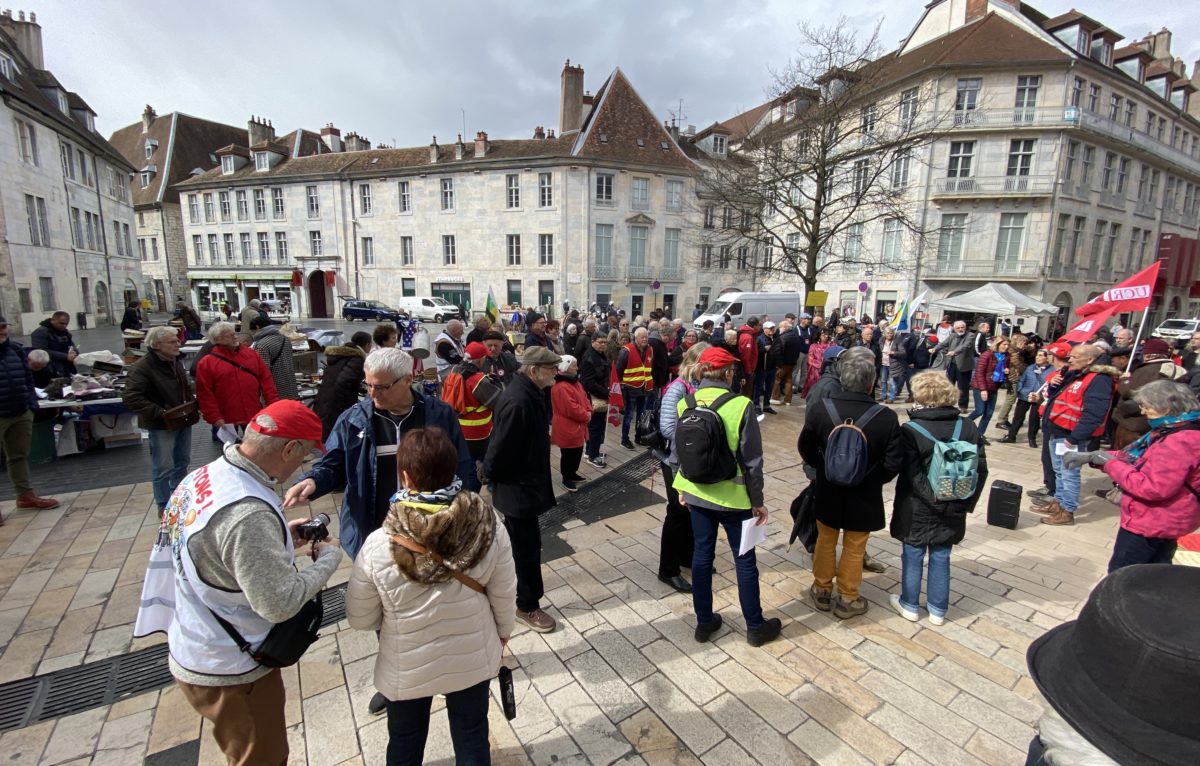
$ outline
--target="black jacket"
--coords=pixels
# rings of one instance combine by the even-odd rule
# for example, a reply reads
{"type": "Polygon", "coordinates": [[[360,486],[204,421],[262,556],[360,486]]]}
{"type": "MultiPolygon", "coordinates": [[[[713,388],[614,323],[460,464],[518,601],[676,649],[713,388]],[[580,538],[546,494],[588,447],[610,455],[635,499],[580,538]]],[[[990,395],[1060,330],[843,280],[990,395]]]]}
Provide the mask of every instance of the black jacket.
{"type": "Polygon", "coordinates": [[[579,378],[588,394],[594,398],[607,401],[609,397],[611,372],[610,363],[606,355],[598,352],[590,346],[579,360],[579,378]]]}
{"type": "Polygon", "coordinates": [[[806,353],[807,345],[796,326],[785,332],[777,334],[780,346],[778,358],[778,364],[784,366],[793,366],[798,362],[799,354],[806,353]]]}
{"type": "Polygon", "coordinates": [[[513,378],[517,376],[520,365],[514,354],[508,351],[502,351],[497,360],[489,356],[484,360],[483,371],[495,375],[502,385],[507,385],[513,378]]]}
{"type": "MultiPolygon", "coordinates": [[[[885,525],[885,514],[881,488],[896,476],[903,466],[904,457],[899,423],[896,414],[886,408],[875,416],[863,429],[867,439],[870,468],[862,483],[854,488],[830,484],[825,478],[824,453],[825,442],[834,425],[822,404],[815,408],[806,407],[806,421],[798,440],[798,449],[805,462],[816,469],[815,492],[817,519],[827,526],[843,530],[870,532],[882,529],[885,525]]],[[[869,395],[852,392],[833,393],[828,399],[834,404],[841,419],[857,419],[875,404],[869,395]]]]}
{"type": "Polygon", "coordinates": [[[123,405],[137,414],[139,427],[149,430],[166,430],[163,418],[163,411],[178,406],[184,402],[195,398],[194,390],[179,356],[169,361],[160,358],[154,351],[150,351],[130,368],[122,396],[123,405]]]}
{"type": "Polygon", "coordinates": [[[545,394],[526,374],[518,374],[506,387],[494,410],[492,435],[483,462],[483,474],[492,485],[492,501],[495,508],[503,514],[520,518],[534,518],[556,505],[551,476],[550,461],[549,410],[545,394]]]}
{"type": "Polygon", "coordinates": [[[14,417],[19,416],[30,410],[37,411],[38,407],[32,374],[26,363],[26,353],[23,347],[11,338],[0,344],[0,417],[14,417]]]}
{"type": "MultiPolygon", "coordinates": [[[[937,501],[933,499],[928,480],[928,469],[934,448],[929,439],[907,427],[901,428],[904,457],[904,465],[898,476],[890,532],[893,538],[913,546],[937,546],[960,543],[965,535],[966,513],[973,511],[984,489],[988,472],[984,448],[980,442],[978,429],[971,420],[962,417],[961,440],[977,444],[979,458],[977,492],[967,500],[937,501]]],[[[910,410],[911,421],[916,422],[940,440],[949,440],[960,417],[957,407],[952,407],[910,410]]]]}
{"type": "Polygon", "coordinates": [[[792,329],[800,339],[800,353],[808,354],[811,344],[819,341],[820,329],[810,323],[808,326],[804,327],[797,325],[792,329]]]}
{"type": "Polygon", "coordinates": [[[806,412],[815,411],[815,407],[820,406],[824,399],[835,393],[843,393],[835,363],[831,363],[824,368],[820,377],[811,387],[806,398],[806,412]]]}
{"type": "Polygon", "coordinates": [[[364,376],[365,351],[352,344],[339,345],[326,348],[326,366],[312,408],[322,421],[323,429],[323,439],[327,439],[341,413],[358,403],[364,376]]]}
{"type": "Polygon", "coordinates": [[[581,360],[591,346],[596,333],[581,331],[577,337],[572,351],[570,352],[577,360],[581,360]]]}
{"type": "Polygon", "coordinates": [[[121,331],[130,330],[141,330],[141,319],[138,309],[131,307],[127,307],[124,312],[120,327],[121,331]]]}
{"type": "Polygon", "coordinates": [[[70,332],[66,330],[60,332],[50,324],[50,318],[41,322],[31,335],[31,348],[46,350],[50,358],[50,366],[54,369],[56,377],[64,377],[76,374],[77,370],[73,361],[68,360],[67,354],[75,345],[70,332]]]}
{"type": "Polygon", "coordinates": [[[653,350],[651,362],[651,375],[656,392],[665,388],[670,378],[667,346],[659,336],[648,338],[648,344],[653,350]]]}

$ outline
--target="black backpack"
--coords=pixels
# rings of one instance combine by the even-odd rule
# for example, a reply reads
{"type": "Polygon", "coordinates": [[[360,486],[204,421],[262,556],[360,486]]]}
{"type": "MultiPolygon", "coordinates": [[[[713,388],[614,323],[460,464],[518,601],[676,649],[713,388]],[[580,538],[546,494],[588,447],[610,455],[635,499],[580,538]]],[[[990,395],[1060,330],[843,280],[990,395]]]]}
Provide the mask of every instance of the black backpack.
{"type": "Polygon", "coordinates": [[[875,404],[856,420],[847,419],[843,421],[830,399],[824,399],[824,405],[834,426],[826,439],[824,450],[824,468],[826,480],[835,485],[851,487],[858,486],[865,478],[870,468],[867,436],[863,430],[869,421],[880,412],[886,410],[883,406],[875,404]]]}
{"type": "Polygon", "coordinates": [[[718,412],[723,405],[739,395],[733,392],[726,392],[709,404],[700,404],[690,392],[685,397],[685,408],[678,418],[674,440],[681,474],[688,480],[697,484],[713,484],[735,478],[738,468],[736,456],[729,447],[723,421],[718,412]]]}

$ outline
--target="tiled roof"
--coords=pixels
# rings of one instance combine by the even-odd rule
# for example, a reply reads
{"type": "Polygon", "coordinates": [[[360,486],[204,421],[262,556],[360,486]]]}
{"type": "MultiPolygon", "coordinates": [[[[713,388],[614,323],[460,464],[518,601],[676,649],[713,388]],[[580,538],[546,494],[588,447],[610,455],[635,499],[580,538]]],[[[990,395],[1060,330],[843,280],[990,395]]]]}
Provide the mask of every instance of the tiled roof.
{"type": "Polygon", "coordinates": [[[300,157],[332,152],[317,133],[303,129],[299,129],[276,139],[276,143],[288,148],[290,157],[300,157]]]}
{"type": "Polygon", "coordinates": [[[159,171],[145,190],[137,183],[132,184],[133,205],[138,206],[154,205],[160,201],[176,202],[177,198],[173,186],[189,178],[190,171],[196,167],[207,169],[220,166],[211,159],[217,148],[246,141],[246,129],[209,121],[177,112],[157,117],[145,134],[141,120],[118,130],[111,137],[112,145],[130,162],[139,166],[145,162],[144,148],[146,139],[158,141],[158,147],[151,161],[158,165],[159,171]]]}
{"type": "Polygon", "coordinates": [[[1113,61],[1119,61],[1135,57],[1141,57],[1148,61],[1153,60],[1153,55],[1143,47],[1137,44],[1130,44],[1132,45],[1123,46],[1114,50],[1113,57],[1113,61]]]}
{"type": "Polygon", "coordinates": [[[67,92],[67,99],[69,107],[73,109],[81,109],[89,112],[94,115],[95,113],[85,101],[76,92],[67,92]]]}
{"type": "Polygon", "coordinates": [[[777,100],[773,100],[748,110],[719,124],[729,133],[729,139],[731,143],[736,144],[743,140],[769,110],[776,105],[777,100]]]}
{"type": "Polygon", "coordinates": [[[267,151],[279,154],[285,157],[291,156],[291,148],[273,140],[263,140],[249,147],[250,151],[267,151]]]}
{"type": "Polygon", "coordinates": [[[215,150],[214,153],[219,157],[226,155],[231,155],[240,156],[247,159],[251,156],[248,148],[244,146],[236,144],[230,144],[215,150]]]}
{"type": "Polygon", "coordinates": [[[659,120],[635,91],[621,70],[617,68],[594,97],[594,106],[584,124],[574,150],[576,156],[593,159],[661,165],[691,172],[696,170],[694,163],[683,153],[659,120]],[[668,149],[662,148],[664,141],[668,149]]]}

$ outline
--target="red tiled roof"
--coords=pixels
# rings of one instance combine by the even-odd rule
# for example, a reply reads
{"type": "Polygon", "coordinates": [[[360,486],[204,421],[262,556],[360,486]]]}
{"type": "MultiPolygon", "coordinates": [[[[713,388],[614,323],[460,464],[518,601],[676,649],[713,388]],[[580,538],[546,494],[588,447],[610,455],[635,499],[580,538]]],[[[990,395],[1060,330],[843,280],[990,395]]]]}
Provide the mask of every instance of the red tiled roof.
{"type": "MultiPolygon", "coordinates": [[[[144,147],[146,138],[158,141],[158,147],[152,161],[159,165],[159,171],[145,190],[136,183],[132,185],[132,201],[135,206],[148,206],[163,201],[176,202],[177,198],[173,191],[173,186],[187,179],[194,168],[219,168],[219,162],[212,159],[219,147],[229,148],[246,140],[246,129],[205,120],[177,112],[157,117],[144,134],[141,120],[113,132],[111,143],[129,162],[139,166],[145,162],[144,147]]],[[[244,147],[235,146],[242,151],[249,156],[244,147]]]]}
{"type": "Polygon", "coordinates": [[[594,159],[661,165],[694,172],[697,167],[683,152],[659,120],[635,91],[621,70],[617,68],[595,95],[593,108],[582,128],[580,137],[575,147],[575,156],[594,159]]]}
{"type": "Polygon", "coordinates": [[[1153,60],[1153,55],[1143,47],[1137,44],[1130,44],[1132,45],[1123,46],[1114,50],[1113,61],[1119,61],[1135,57],[1140,57],[1148,61],[1153,60]]]}

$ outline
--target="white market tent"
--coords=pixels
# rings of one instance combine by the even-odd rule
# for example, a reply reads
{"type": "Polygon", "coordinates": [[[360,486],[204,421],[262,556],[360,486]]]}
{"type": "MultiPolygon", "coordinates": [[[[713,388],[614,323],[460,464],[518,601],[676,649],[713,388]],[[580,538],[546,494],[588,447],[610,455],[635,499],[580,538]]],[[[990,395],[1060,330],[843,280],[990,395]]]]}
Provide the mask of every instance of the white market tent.
{"type": "Polygon", "coordinates": [[[977,314],[990,314],[1000,316],[1051,316],[1058,313],[1058,307],[1027,296],[1007,284],[999,283],[990,283],[959,296],[929,302],[928,307],[935,310],[963,312],[973,312],[977,314]]]}

